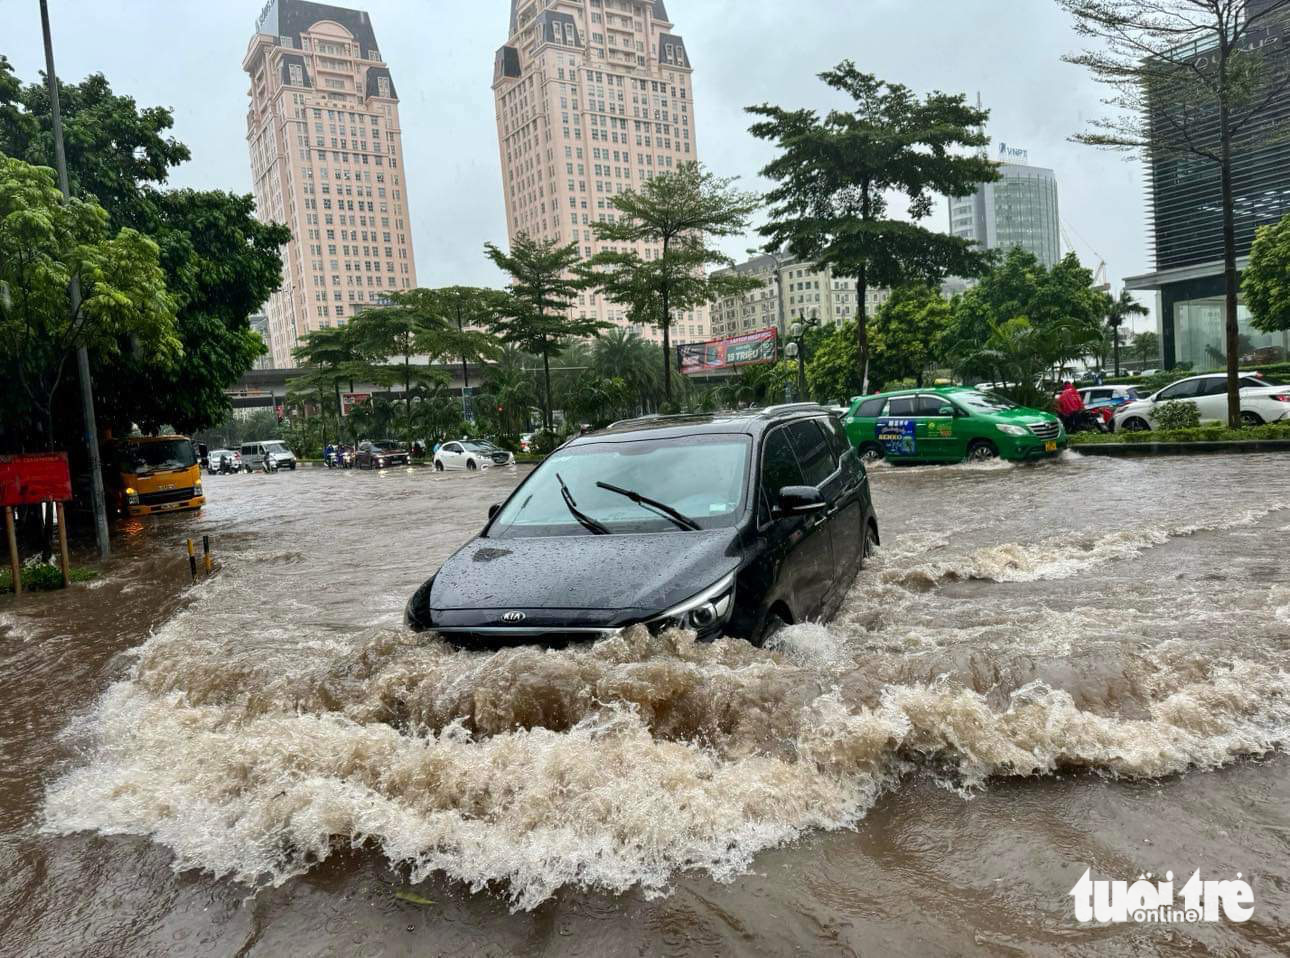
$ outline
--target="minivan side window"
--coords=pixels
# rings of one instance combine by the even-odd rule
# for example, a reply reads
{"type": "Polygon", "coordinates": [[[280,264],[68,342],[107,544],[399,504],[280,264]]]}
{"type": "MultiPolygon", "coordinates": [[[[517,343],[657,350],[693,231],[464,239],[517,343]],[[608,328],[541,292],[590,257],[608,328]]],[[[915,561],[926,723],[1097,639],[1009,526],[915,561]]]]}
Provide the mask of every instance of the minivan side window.
{"type": "Polygon", "coordinates": [[[820,486],[837,470],[837,462],[831,445],[818,423],[814,420],[802,420],[790,424],[786,429],[800,465],[806,485],[820,486]]]}
{"type": "Polygon", "coordinates": [[[805,485],[801,468],[790,444],[786,428],[776,429],[769,434],[764,444],[763,453],[761,482],[762,502],[762,521],[768,521],[771,516],[771,510],[777,501],[779,492],[784,486],[805,485]]]}
{"type": "Polygon", "coordinates": [[[1159,394],[1158,400],[1163,401],[1195,397],[1199,393],[1203,380],[1199,379],[1193,379],[1174,384],[1159,394]]]}
{"type": "Polygon", "coordinates": [[[890,400],[889,408],[887,414],[890,417],[906,417],[914,415],[915,401],[914,397],[898,397],[890,400]]]}
{"type": "Polygon", "coordinates": [[[862,402],[857,413],[857,418],[875,418],[879,417],[886,402],[885,398],[868,399],[862,402]]]}
{"type": "Polygon", "coordinates": [[[917,399],[915,415],[932,417],[953,415],[951,403],[945,398],[934,395],[920,395],[917,399]],[[949,408],[950,412],[942,413],[941,409],[949,408]]]}
{"type": "Polygon", "coordinates": [[[832,416],[827,419],[816,420],[825,433],[833,448],[834,456],[839,462],[852,448],[840,421],[832,416]]]}

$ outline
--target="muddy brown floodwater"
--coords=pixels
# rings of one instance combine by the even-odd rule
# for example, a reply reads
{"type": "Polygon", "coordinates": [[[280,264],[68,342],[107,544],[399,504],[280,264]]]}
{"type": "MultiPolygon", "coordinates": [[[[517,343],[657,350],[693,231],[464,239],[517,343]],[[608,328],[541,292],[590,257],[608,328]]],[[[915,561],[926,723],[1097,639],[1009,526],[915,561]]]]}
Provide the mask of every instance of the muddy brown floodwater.
{"type": "Polygon", "coordinates": [[[1290,652],[1290,472],[1285,458],[1253,456],[1124,461],[1068,456],[1047,465],[872,470],[884,544],[832,624],[792,626],[773,650],[632,631],[584,649],[466,654],[401,629],[404,601],[518,480],[514,470],[472,475],[326,473],[210,478],[205,512],[127,526],[107,576],[92,586],[0,605],[0,953],[11,955],[967,954],[1286,954],[1290,949],[1290,652]],[[1088,867],[1096,877],[1131,881],[1144,872],[1249,879],[1256,901],[1250,921],[1163,925],[1079,925],[1068,892],[1088,867]],[[209,532],[223,567],[215,578],[187,587],[181,538],[209,532]]]}

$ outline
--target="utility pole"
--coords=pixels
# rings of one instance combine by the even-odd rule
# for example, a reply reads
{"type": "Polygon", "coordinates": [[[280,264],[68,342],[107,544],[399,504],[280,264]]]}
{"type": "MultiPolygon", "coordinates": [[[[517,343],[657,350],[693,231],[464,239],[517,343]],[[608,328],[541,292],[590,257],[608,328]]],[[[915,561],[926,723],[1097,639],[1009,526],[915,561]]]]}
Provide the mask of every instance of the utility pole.
{"type": "MultiPolygon", "coordinates": [[[[77,350],[77,359],[84,425],[90,462],[92,502],[95,519],[96,536],[100,560],[107,560],[110,556],[110,544],[106,515],[106,507],[91,378],[87,348],[81,344],[77,350]]],[[[55,70],[47,0],[40,0],[47,78],[49,89],[56,164],[60,188],[65,197],[71,199],[63,137],[57,76],[55,70]]],[[[72,277],[69,292],[71,313],[76,316],[82,303],[78,276],[72,277]]]]}

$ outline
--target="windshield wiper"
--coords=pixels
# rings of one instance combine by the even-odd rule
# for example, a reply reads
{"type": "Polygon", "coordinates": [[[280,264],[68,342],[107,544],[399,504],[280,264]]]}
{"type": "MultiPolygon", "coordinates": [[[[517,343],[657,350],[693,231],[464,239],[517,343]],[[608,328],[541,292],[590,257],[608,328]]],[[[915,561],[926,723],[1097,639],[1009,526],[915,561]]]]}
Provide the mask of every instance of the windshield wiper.
{"type": "Polygon", "coordinates": [[[596,482],[597,487],[624,496],[640,506],[654,510],[670,520],[679,527],[691,531],[700,531],[701,527],[694,520],[667,504],[643,495],[633,490],[626,489],[604,482],[596,482]]]}
{"type": "Polygon", "coordinates": [[[555,475],[560,486],[562,497],[571,515],[583,526],[596,535],[608,535],[612,532],[603,524],[578,510],[576,503],[560,474],[556,473],[555,475]]]}

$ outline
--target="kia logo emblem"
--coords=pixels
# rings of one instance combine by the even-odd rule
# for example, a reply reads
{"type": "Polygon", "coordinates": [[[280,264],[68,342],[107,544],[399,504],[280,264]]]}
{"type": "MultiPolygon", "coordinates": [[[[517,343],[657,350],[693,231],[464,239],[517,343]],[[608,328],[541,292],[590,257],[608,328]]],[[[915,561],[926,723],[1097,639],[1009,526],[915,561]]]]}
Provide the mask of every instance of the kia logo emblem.
{"type": "Polygon", "coordinates": [[[511,623],[516,623],[524,621],[527,615],[523,612],[517,611],[512,611],[505,614],[502,618],[504,622],[511,623]]]}

